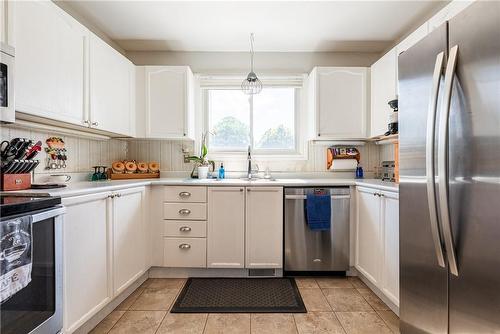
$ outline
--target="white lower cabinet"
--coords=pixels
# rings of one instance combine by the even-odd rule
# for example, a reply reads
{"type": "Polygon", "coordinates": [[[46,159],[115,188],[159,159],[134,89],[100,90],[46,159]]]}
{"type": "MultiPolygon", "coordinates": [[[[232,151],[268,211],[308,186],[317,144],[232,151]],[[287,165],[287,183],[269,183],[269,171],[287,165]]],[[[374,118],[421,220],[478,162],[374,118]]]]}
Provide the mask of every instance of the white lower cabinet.
{"type": "Polygon", "coordinates": [[[111,260],[109,256],[109,246],[108,242],[110,229],[108,217],[108,209],[111,204],[110,192],[63,199],[63,203],[66,207],[66,213],[64,217],[63,236],[64,262],[63,266],[64,276],[64,333],[71,333],[101,309],[112,297],[109,278],[111,273],[109,266],[111,260]]]}
{"type": "Polygon", "coordinates": [[[245,263],[245,196],[244,187],[209,187],[208,194],[208,220],[207,224],[208,228],[207,235],[207,266],[210,268],[243,268],[245,263]]]}
{"type": "Polygon", "coordinates": [[[146,245],[145,238],[147,231],[144,219],[144,201],[145,187],[139,187],[116,192],[109,192],[66,198],[62,201],[67,210],[64,220],[63,229],[64,332],[72,333],[93,316],[146,271],[146,245]]]}
{"type": "Polygon", "coordinates": [[[207,267],[212,268],[282,268],[283,215],[283,187],[209,187],[208,198],[207,267]]]}
{"type": "Polygon", "coordinates": [[[127,190],[120,191],[113,200],[113,274],[113,289],[115,295],[119,294],[144,273],[146,265],[146,239],[144,215],[144,204],[145,188],[135,188],[127,190]]]}
{"type": "Polygon", "coordinates": [[[245,264],[245,268],[282,268],[283,236],[283,187],[248,187],[246,195],[246,229],[245,237],[246,241],[245,264]]]}
{"type": "Polygon", "coordinates": [[[383,266],[382,266],[384,270],[381,278],[382,290],[387,297],[395,304],[399,306],[399,204],[398,193],[383,192],[382,203],[383,219],[384,223],[383,228],[383,243],[384,247],[383,266]]]}
{"type": "Polygon", "coordinates": [[[378,190],[369,188],[357,187],[356,241],[356,246],[355,265],[356,269],[383,293],[390,300],[397,306],[399,306],[399,201],[398,193],[378,190]]]}
{"type": "Polygon", "coordinates": [[[165,261],[164,265],[168,267],[183,267],[202,268],[206,267],[206,238],[164,238],[164,257],[165,261]]]}
{"type": "Polygon", "coordinates": [[[357,193],[357,205],[356,252],[355,265],[358,270],[375,285],[379,284],[380,280],[380,268],[382,253],[380,241],[381,235],[381,214],[380,199],[377,195],[378,191],[374,189],[358,188],[357,193]]]}

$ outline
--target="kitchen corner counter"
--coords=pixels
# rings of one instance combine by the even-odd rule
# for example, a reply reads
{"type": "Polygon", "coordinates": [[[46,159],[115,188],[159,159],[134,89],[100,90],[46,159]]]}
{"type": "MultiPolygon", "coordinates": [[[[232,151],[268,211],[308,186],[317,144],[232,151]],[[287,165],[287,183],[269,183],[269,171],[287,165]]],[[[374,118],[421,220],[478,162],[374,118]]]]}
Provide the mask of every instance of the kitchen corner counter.
{"type": "Polygon", "coordinates": [[[176,178],[162,178],[158,179],[132,180],[99,181],[95,182],[88,181],[69,183],[66,188],[19,191],[25,193],[25,192],[42,194],[48,194],[52,196],[70,197],[110,191],[117,191],[129,188],[152,185],[177,186],[181,185],[190,186],[268,186],[298,187],[319,186],[360,186],[395,192],[398,192],[398,184],[374,179],[350,179],[316,178],[303,179],[297,178],[269,180],[259,180],[251,181],[240,179],[226,179],[219,181],[212,179],[200,180],[196,179],[176,178]]]}

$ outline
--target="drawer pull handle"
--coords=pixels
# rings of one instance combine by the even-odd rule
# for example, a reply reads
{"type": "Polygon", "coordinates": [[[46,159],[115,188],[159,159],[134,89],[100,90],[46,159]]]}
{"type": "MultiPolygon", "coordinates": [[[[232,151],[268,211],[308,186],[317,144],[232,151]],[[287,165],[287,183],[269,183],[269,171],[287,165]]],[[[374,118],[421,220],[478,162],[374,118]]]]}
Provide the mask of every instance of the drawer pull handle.
{"type": "Polygon", "coordinates": [[[185,244],[180,244],[179,247],[181,249],[190,249],[191,247],[191,245],[187,244],[183,243],[185,244]]]}
{"type": "Polygon", "coordinates": [[[191,193],[189,192],[180,192],[179,195],[181,198],[186,198],[191,196],[191,193]]]}
{"type": "Polygon", "coordinates": [[[182,209],[178,211],[179,213],[179,214],[183,215],[187,215],[191,213],[191,210],[187,209],[182,209]]]}
{"type": "Polygon", "coordinates": [[[187,226],[183,226],[178,229],[182,232],[190,232],[191,230],[191,228],[187,226]]]}

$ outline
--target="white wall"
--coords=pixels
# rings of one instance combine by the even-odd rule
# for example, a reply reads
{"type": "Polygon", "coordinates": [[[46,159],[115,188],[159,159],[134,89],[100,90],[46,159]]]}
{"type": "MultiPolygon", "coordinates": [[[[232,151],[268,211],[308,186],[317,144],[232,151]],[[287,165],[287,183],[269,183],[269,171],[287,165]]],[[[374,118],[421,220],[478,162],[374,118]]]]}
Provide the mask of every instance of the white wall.
{"type": "MultiPolygon", "coordinates": [[[[248,73],[250,64],[250,58],[248,53],[236,52],[186,52],[140,51],[128,51],[127,56],[135,65],[186,65],[190,66],[194,73],[248,73]]],[[[380,57],[380,53],[355,53],[333,52],[319,52],[315,53],[309,52],[293,53],[273,52],[255,53],[255,69],[257,73],[309,73],[314,66],[369,66],[380,57]]]]}

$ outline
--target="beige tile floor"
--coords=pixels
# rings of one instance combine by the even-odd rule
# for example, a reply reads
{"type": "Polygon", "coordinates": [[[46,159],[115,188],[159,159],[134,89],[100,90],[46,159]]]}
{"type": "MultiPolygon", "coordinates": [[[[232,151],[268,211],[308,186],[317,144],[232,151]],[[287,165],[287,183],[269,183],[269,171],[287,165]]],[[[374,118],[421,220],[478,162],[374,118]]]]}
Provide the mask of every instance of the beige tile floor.
{"type": "Polygon", "coordinates": [[[399,333],[399,319],[362,281],[355,277],[347,278],[295,278],[308,312],[309,313],[291,314],[174,314],[168,312],[186,280],[182,279],[149,279],[135,291],[93,330],[92,334],[210,334],[251,334],[380,334],[399,333]]]}

